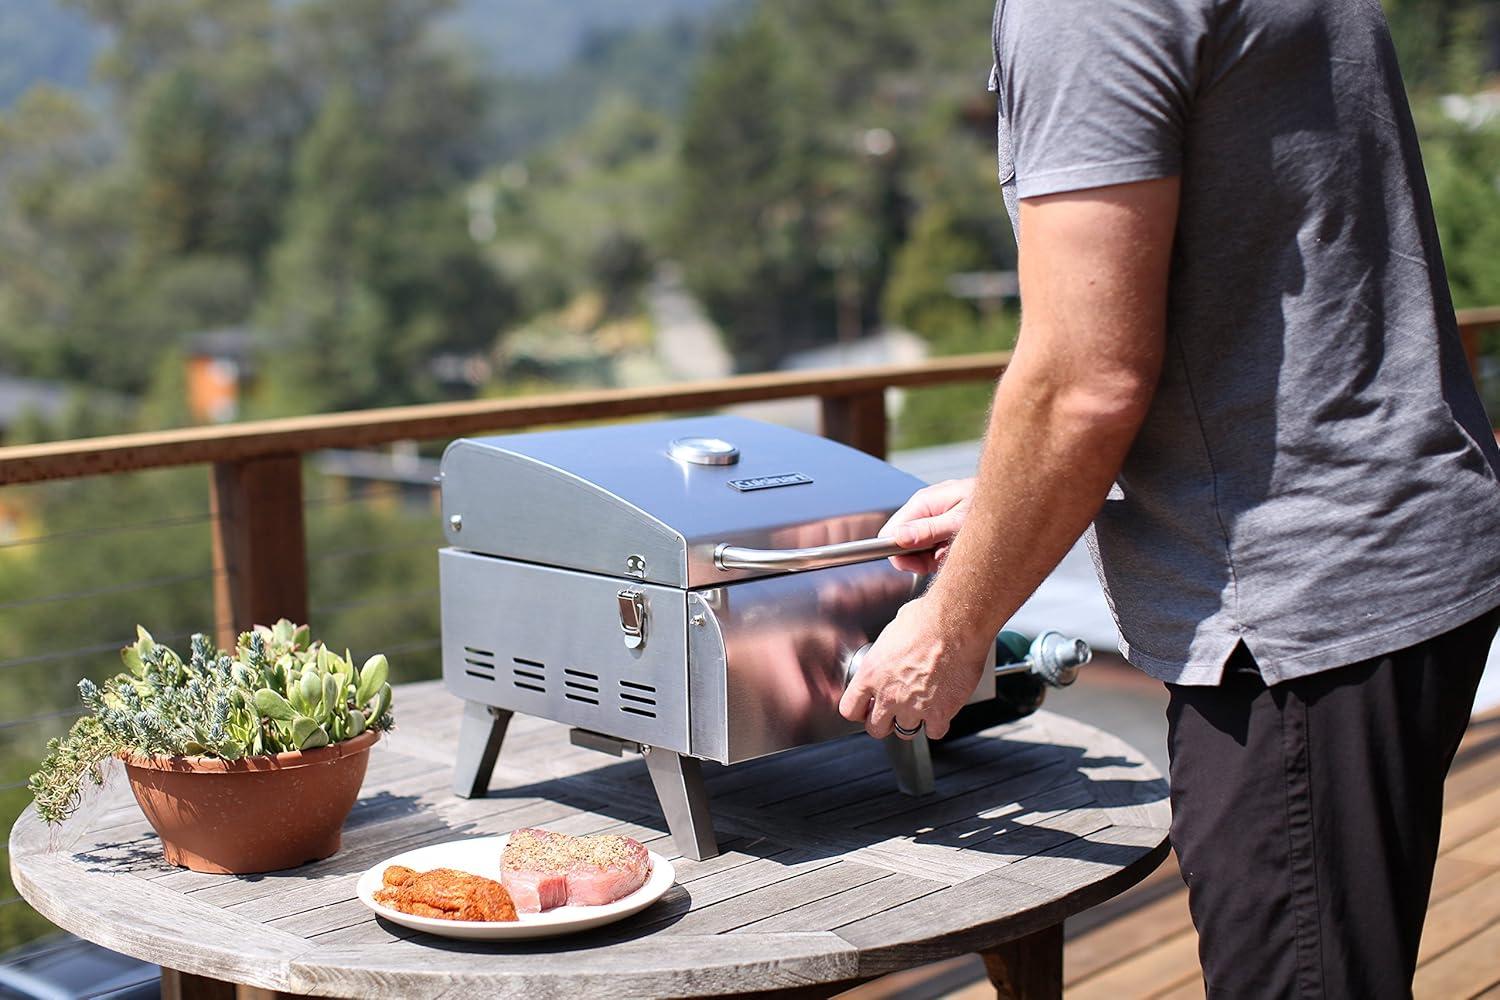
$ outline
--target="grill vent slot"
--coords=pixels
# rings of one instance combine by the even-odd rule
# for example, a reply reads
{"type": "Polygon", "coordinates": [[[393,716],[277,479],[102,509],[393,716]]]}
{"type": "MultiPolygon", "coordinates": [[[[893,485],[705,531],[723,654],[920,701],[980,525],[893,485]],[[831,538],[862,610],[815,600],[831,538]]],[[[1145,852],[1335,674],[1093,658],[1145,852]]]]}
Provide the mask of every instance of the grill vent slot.
{"type": "Polygon", "coordinates": [[[621,690],[619,696],[621,701],[620,708],[624,713],[651,718],[657,718],[656,708],[657,704],[656,697],[657,690],[654,686],[623,680],[619,682],[621,690]]]}
{"type": "Polygon", "coordinates": [[[546,666],[541,662],[513,656],[512,681],[515,687],[539,693],[546,693],[546,666]]]}
{"type": "Polygon", "coordinates": [[[494,652],[474,647],[464,646],[464,672],[469,676],[479,679],[493,682],[495,678],[494,652]]]}
{"type": "Polygon", "coordinates": [[[565,697],[570,700],[598,706],[599,702],[599,675],[571,668],[564,668],[565,697]]]}

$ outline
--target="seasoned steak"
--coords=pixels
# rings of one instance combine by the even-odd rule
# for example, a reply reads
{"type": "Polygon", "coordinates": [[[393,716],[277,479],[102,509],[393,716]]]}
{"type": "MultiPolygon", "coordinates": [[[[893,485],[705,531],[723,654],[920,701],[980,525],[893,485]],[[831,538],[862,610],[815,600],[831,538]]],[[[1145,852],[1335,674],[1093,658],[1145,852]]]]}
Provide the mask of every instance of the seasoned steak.
{"type": "Polygon", "coordinates": [[[607,904],[630,894],[643,885],[650,874],[650,854],[642,844],[630,838],[608,835],[577,837],[529,827],[512,833],[501,855],[502,882],[520,912],[539,912],[565,904],[583,906],[607,904]]]}

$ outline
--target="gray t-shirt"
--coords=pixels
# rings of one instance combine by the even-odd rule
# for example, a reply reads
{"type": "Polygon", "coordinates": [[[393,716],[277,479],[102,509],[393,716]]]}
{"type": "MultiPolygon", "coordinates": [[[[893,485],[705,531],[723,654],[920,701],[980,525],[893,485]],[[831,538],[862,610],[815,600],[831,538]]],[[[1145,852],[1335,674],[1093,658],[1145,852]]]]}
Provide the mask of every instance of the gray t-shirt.
{"type": "Polygon", "coordinates": [[[1236,643],[1245,642],[1268,683],[1353,663],[1431,638],[1500,604],[1500,454],[1464,361],[1410,111],[1379,0],[998,0],[994,30],[1001,180],[1014,223],[1019,199],[1180,174],[1181,206],[1170,275],[1166,361],[1154,402],[1111,496],[1096,520],[1090,542],[1131,662],[1166,681],[1214,685],[1236,643]]]}

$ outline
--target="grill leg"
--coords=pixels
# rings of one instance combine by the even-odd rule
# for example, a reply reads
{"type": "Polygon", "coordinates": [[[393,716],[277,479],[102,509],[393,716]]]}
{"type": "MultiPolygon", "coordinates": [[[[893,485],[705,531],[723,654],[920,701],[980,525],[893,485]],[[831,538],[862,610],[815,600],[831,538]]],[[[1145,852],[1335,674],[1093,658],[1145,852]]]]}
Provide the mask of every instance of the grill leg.
{"type": "Polygon", "coordinates": [[[676,849],[687,858],[701,860],[718,856],[719,850],[712,826],[708,794],[702,777],[700,760],[657,748],[650,748],[645,754],[648,770],[676,849]]]}
{"type": "Polygon", "coordinates": [[[930,795],[934,790],[935,784],[929,741],[924,729],[908,742],[893,734],[886,737],[884,742],[890,764],[895,774],[899,791],[910,796],[930,795]]]}
{"type": "Polygon", "coordinates": [[[495,765],[512,711],[466,700],[459,739],[452,788],[455,795],[465,798],[480,798],[486,795],[495,765]]]}

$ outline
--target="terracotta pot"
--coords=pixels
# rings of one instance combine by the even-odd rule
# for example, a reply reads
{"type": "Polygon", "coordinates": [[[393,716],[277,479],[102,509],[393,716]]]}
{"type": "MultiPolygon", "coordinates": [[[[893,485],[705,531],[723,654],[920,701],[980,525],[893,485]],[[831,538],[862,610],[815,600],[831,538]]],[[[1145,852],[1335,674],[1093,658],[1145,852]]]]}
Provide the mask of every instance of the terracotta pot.
{"type": "Polygon", "coordinates": [[[131,788],[146,817],[161,838],[167,862],[197,871],[226,874],[250,874],[284,869],[332,856],[340,847],[342,826],[356,799],[366,771],[370,748],[381,735],[372,729],[352,739],[312,750],[249,757],[234,761],[198,756],[150,757],[125,756],[125,764],[131,788]]]}

